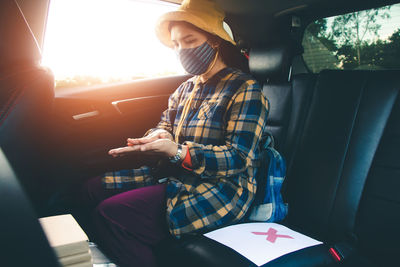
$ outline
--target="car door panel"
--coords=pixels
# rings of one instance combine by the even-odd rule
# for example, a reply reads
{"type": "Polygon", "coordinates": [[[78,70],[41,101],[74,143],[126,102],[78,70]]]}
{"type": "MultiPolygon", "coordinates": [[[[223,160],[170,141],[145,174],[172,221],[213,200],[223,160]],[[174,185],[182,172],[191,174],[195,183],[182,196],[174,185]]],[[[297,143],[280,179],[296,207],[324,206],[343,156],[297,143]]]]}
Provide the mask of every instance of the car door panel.
{"type": "Polygon", "coordinates": [[[134,155],[115,159],[107,154],[109,149],[126,145],[126,137],[140,137],[150,128],[155,127],[159,120],[161,114],[167,107],[169,95],[177,88],[182,81],[186,80],[189,76],[173,76],[164,78],[150,79],[90,88],[72,89],[63,89],[56,93],[54,112],[54,128],[50,147],[56,147],[58,155],[52,164],[57,170],[64,169],[68,176],[72,172],[93,174],[113,169],[137,167],[150,160],[142,156],[134,155]]]}

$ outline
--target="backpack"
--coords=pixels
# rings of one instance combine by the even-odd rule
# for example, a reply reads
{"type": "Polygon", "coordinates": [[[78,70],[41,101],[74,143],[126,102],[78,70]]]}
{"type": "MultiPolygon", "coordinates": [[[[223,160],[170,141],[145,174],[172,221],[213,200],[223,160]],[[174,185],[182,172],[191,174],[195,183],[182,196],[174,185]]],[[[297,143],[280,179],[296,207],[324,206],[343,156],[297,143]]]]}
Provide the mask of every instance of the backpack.
{"type": "Polygon", "coordinates": [[[276,222],[283,220],[288,212],[288,204],[284,203],[281,193],[282,186],[286,173],[286,164],[284,159],[280,153],[274,148],[274,140],[271,133],[267,131],[267,136],[263,138],[262,147],[262,163],[257,176],[256,175],[257,186],[257,190],[255,199],[252,205],[248,219],[251,221],[276,222]]]}

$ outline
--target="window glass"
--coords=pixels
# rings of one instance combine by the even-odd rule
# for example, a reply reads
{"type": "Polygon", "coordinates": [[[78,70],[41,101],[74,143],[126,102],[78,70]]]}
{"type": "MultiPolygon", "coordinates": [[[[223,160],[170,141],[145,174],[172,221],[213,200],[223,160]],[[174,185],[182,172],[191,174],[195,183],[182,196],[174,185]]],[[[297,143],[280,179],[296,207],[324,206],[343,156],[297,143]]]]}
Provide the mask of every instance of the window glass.
{"type": "Polygon", "coordinates": [[[371,70],[388,69],[400,69],[400,4],[380,8],[361,11],[322,19],[316,21],[312,23],[306,28],[303,40],[304,52],[303,57],[309,69],[313,72],[318,72],[324,69],[367,69],[371,70]]]}
{"type": "Polygon", "coordinates": [[[164,13],[176,9],[176,5],[159,1],[119,0],[51,0],[44,43],[42,64],[50,68],[54,73],[56,81],[56,88],[88,86],[98,84],[177,74],[183,74],[184,72],[173,50],[162,45],[155,35],[155,24],[159,16],[164,13]]]}

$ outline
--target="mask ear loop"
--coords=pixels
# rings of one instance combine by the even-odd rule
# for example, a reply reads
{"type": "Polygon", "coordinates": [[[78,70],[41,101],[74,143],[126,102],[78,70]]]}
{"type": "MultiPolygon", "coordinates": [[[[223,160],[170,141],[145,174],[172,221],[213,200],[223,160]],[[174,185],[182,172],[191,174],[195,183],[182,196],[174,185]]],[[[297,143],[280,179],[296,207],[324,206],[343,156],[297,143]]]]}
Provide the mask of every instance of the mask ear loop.
{"type": "Polygon", "coordinates": [[[214,58],[212,62],[209,66],[205,72],[198,76],[202,76],[208,74],[212,69],[215,65],[219,55],[219,47],[216,48],[212,48],[215,49],[216,49],[216,53],[214,58]]]}
{"type": "Polygon", "coordinates": [[[182,130],[183,124],[186,119],[187,116],[191,105],[193,101],[194,96],[199,88],[200,80],[201,75],[203,75],[209,73],[214,66],[216,62],[219,55],[219,50],[217,50],[216,53],[215,57],[205,73],[202,74],[196,77],[194,87],[187,101],[185,102],[181,117],[178,123],[177,129],[175,133],[175,138],[174,138],[176,143],[179,143],[179,136],[182,130]]]}

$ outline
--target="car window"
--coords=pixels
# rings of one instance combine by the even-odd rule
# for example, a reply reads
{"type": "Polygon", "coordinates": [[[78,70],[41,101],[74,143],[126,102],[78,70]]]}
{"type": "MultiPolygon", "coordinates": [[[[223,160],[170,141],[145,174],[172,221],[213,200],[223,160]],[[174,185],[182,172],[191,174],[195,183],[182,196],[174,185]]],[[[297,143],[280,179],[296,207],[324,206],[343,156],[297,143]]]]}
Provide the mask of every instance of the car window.
{"type": "Polygon", "coordinates": [[[96,84],[100,84],[177,74],[183,74],[184,72],[174,52],[160,43],[155,34],[155,24],[159,16],[164,13],[176,9],[176,5],[159,1],[111,0],[51,0],[46,28],[43,50],[43,57],[42,64],[50,68],[54,72],[56,83],[56,88],[90,86],[96,84]]]}
{"type": "Polygon", "coordinates": [[[400,69],[400,4],[390,6],[355,12],[337,16],[321,19],[310,24],[306,29],[303,39],[304,53],[303,57],[306,64],[312,72],[318,72],[324,69],[367,69],[371,70],[388,69],[400,69]]]}

